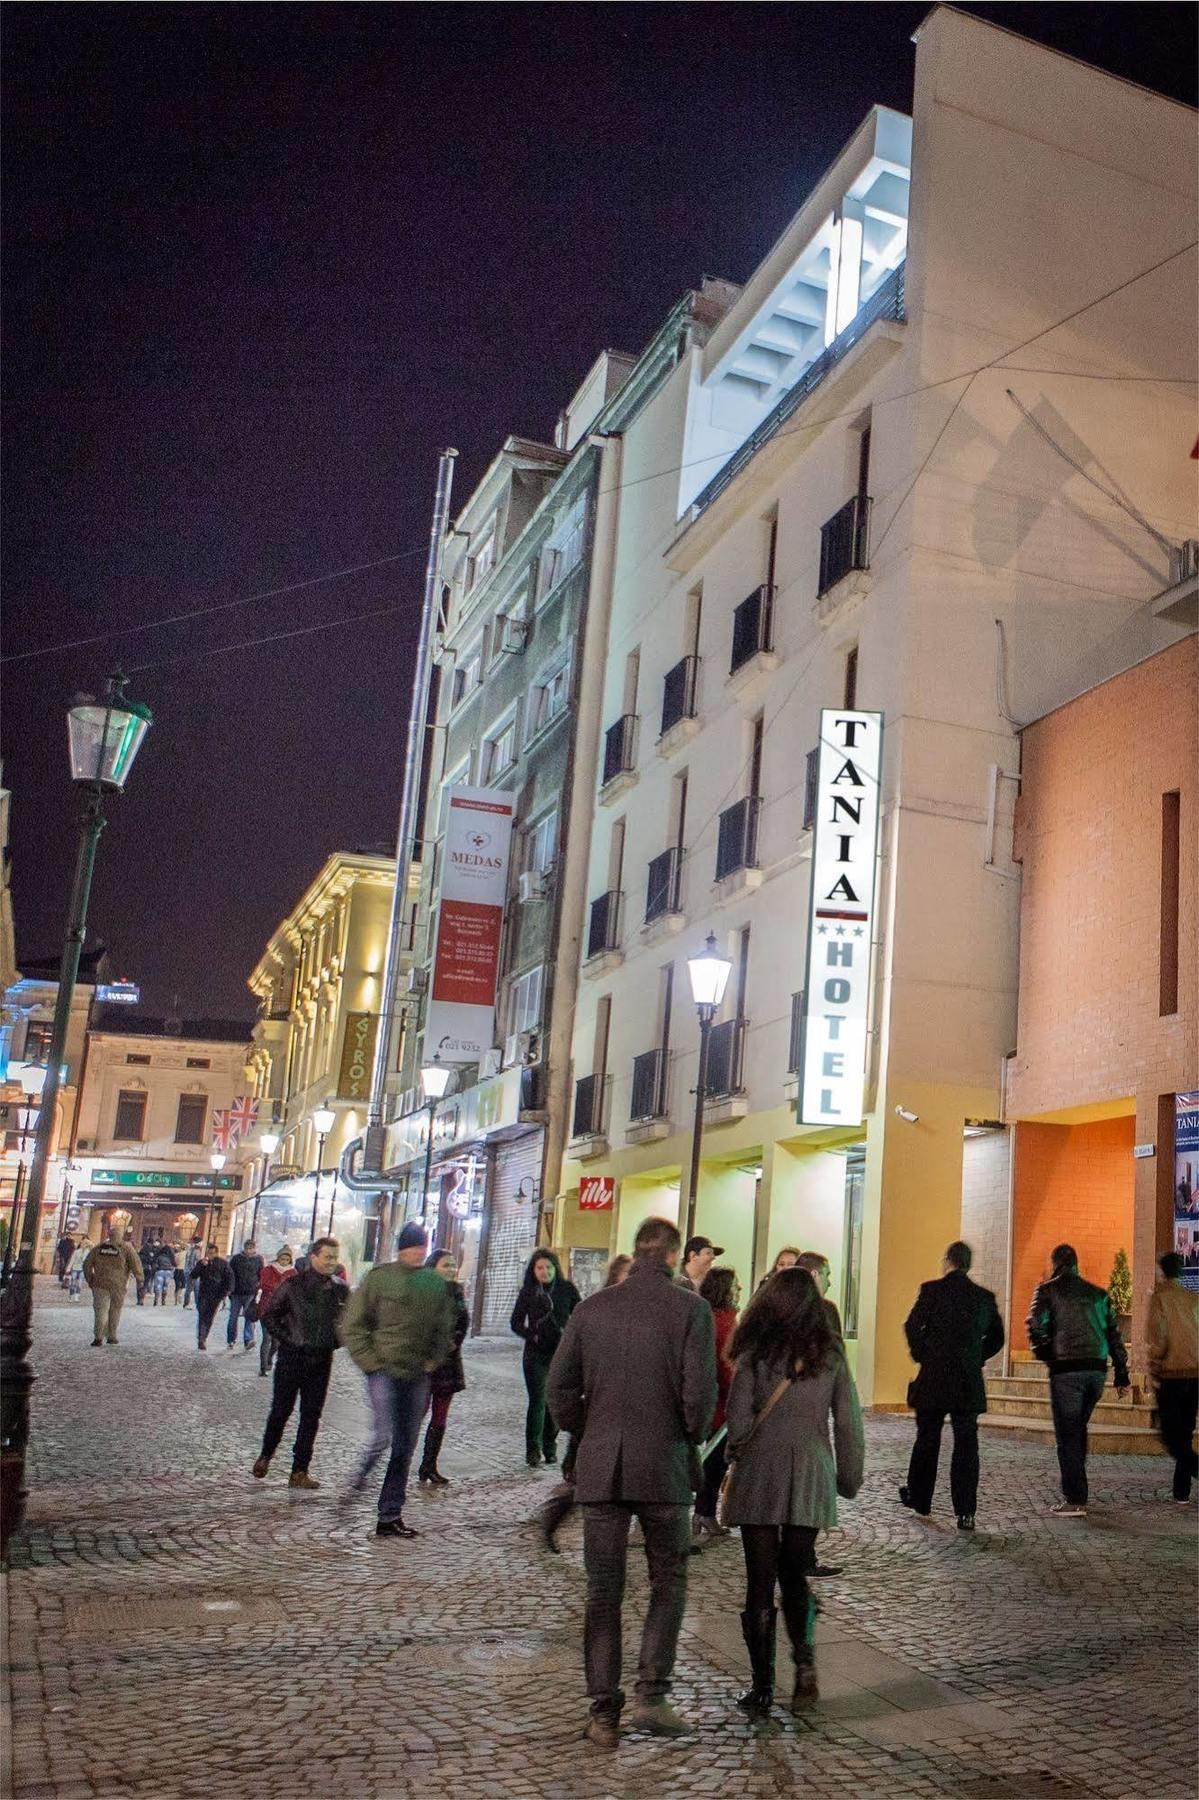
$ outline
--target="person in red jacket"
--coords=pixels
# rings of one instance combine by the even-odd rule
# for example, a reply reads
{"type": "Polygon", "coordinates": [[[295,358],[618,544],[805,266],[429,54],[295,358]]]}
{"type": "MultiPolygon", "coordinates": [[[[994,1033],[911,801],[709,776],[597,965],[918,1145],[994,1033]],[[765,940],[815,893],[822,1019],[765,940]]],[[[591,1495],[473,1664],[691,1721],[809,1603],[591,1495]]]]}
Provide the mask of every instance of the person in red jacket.
{"type": "Polygon", "coordinates": [[[703,1485],[698,1496],[692,1526],[693,1538],[720,1537],[728,1534],[716,1519],[717,1500],[727,1466],[724,1442],[725,1410],[734,1368],[727,1356],[727,1347],[737,1322],[740,1293],[736,1272],[727,1266],[710,1269],[700,1285],[699,1293],[710,1305],[714,1314],[718,1387],[718,1403],[709,1434],[709,1442],[720,1433],[722,1440],[710,1450],[705,1460],[703,1485]]]}
{"type": "MultiPolygon", "coordinates": [[[[255,1310],[257,1318],[261,1322],[270,1298],[283,1280],[295,1274],[292,1249],[286,1244],[280,1248],[272,1262],[264,1265],[260,1274],[255,1310]]],[[[259,1375],[265,1377],[270,1373],[278,1347],[278,1339],[263,1325],[260,1344],[260,1362],[259,1375]]]]}

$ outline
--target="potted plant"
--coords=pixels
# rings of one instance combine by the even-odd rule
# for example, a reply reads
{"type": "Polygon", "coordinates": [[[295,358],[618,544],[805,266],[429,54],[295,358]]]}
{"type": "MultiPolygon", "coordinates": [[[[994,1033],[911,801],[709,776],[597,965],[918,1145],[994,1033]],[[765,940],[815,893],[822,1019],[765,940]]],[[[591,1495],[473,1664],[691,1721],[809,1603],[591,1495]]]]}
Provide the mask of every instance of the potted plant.
{"type": "Polygon", "coordinates": [[[1131,1347],[1133,1287],[1131,1269],[1126,1249],[1121,1248],[1116,1251],[1108,1289],[1110,1303],[1126,1346],[1131,1347]]]}

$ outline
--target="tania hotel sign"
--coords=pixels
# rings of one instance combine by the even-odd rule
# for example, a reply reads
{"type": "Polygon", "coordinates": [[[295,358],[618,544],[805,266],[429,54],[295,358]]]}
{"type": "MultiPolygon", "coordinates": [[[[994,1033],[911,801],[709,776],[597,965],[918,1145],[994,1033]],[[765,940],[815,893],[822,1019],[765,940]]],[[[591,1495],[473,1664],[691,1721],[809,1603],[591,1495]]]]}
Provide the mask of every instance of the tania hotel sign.
{"type": "Polygon", "coordinates": [[[862,1122],[866,1059],[866,1041],[875,903],[882,736],[882,714],[826,710],[821,715],[799,1099],[797,1109],[799,1123],[855,1126],[862,1122]]]}

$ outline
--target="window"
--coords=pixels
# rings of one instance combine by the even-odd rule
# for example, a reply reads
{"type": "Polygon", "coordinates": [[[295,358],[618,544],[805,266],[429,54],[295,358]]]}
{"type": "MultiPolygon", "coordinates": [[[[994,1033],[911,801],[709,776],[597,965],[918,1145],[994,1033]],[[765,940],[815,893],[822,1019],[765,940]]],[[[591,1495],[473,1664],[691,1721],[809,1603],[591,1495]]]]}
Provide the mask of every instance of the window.
{"type": "Polygon", "coordinates": [[[1160,896],[1159,1016],[1175,1015],[1178,1009],[1180,857],[1180,791],[1176,790],[1162,794],[1162,818],[1160,896]]]}
{"type": "Polygon", "coordinates": [[[858,663],[858,649],[856,645],[847,652],[845,664],[844,691],[843,706],[848,711],[856,710],[858,663]]]}
{"type": "Polygon", "coordinates": [[[183,1094],[179,1097],[175,1137],[175,1142],[181,1144],[203,1144],[205,1140],[205,1126],[207,1118],[208,1098],[207,1094],[183,1094]]]}
{"type": "Polygon", "coordinates": [[[512,987],[510,1016],[512,1033],[518,1033],[535,1029],[539,1025],[541,1017],[543,978],[543,966],[539,966],[515,979],[512,987]]]}
{"type": "Polygon", "coordinates": [[[480,768],[481,781],[486,782],[494,780],[511,768],[516,761],[517,749],[517,722],[514,714],[504,722],[494,727],[492,733],[483,743],[480,768]]]}
{"type": "Polygon", "coordinates": [[[186,1067],[190,1069],[199,1069],[208,1070],[211,1066],[211,1062],[210,1058],[190,1057],[186,1059],[186,1067]]]}
{"type": "Polygon", "coordinates": [[[566,709],[569,699],[569,665],[564,664],[551,674],[540,679],[533,689],[529,723],[529,736],[533,736],[548,725],[566,709]]]}
{"type": "Polygon", "coordinates": [[[553,810],[526,830],[524,844],[525,849],[524,868],[527,873],[548,874],[553,868],[557,852],[558,814],[553,810]]]}
{"type": "Polygon", "coordinates": [[[144,1090],[120,1090],[118,1097],[113,1139],[138,1142],[143,1141],[145,1120],[148,1096],[144,1090]]]}
{"type": "Polygon", "coordinates": [[[465,591],[469,593],[489,572],[495,563],[497,546],[496,522],[493,518],[483,529],[487,533],[477,550],[468,555],[466,563],[465,591]]]}
{"type": "Polygon", "coordinates": [[[480,685],[482,678],[482,642],[480,639],[460,656],[453,673],[451,689],[451,708],[456,707],[480,685]]]}
{"type": "Polygon", "coordinates": [[[152,1063],[150,1055],[144,1054],[128,1053],[125,1059],[127,1065],[148,1066],[152,1063]]]}
{"type": "Polygon", "coordinates": [[[579,497],[542,551],[538,568],[537,596],[538,602],[551,592],[583,559],[586,537],[587,498],[585,494],[579,497]]]}
{"type": "Polygon", "coordinates": [[[24,1062],[44,1067],[47,1061],[52,1037],[53,1026],[51,1021],[30,1020],[27,1024],[24,1045],[24,1062]]]}
{"type": "Polygon", "coordinates": [[[807,753],[805,765],[804,800],[802,825],[805,830],[814,829],[818,803],[819,759],[819,746],[807,753]]]}

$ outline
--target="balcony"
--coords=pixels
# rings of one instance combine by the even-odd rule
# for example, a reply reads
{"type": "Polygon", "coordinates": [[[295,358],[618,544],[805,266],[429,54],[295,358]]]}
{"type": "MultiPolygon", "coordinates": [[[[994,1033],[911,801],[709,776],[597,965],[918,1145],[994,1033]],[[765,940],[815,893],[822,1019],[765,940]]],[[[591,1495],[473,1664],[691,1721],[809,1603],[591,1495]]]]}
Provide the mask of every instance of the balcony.
{"type": "Polygon", "coordinates": [[[804,794],[802,828],[806,831],[814,830],[818,806],[819,756],[819,745],[807,753],[805,763],[804,794]]]}
{"type": "Polygon", "coordinates": [[[869,570],[869,530],[871,503],[870,497],[858,494],[849,501],[822,526],[819,577],[816,600],[821,601],[853,572],[869,570]]]}
{"type": "Polygon", "coordinates": [[[619,946],[623,894],[612,889],[591,902],[584,971],[589,975],[596,975],[623,963],[623,954],[619,946]]]}
{"type": "Polygon", "coordinates": [[[576,1080],[571,1139],[569,1152],[577,1161],[604,1154],[608,1148],[604,1125],[604,1117],[607,1092],[607,1077],[602,1071],[576,1080]]]}
{"type": "Polygon", "coordinates": [[[682,849],[675,845],[654,858],[648,866],[647,875],[645,919],[641,934],[644,941],[652,941],[659,936],[679,930],[685,922],[681,907],[681,885],[682,849]]]}
{"type": "Polygon", "coordinates": [[[728,898],[732,892],[752,889],[760,885],[761,871],[758,865],[758,834],[762,803],[761,796],[751,795],[744,798],[720,814],[719,821],[715,880],[723,886],[721,897],[728,898]]]}
{"type": "Polygon", "coordinates": [[[696,712],[696,698],[699,658],[687,655],[664,676],[661,728],[658,744],[659,751],[666,755],[695,735],[699,728],[696,712]]]}
{"type": "Polygon", "coordinates": [[[732,650],[730,668],[730,682],[737,691],[753,681],[754,676],[774,669],[779,661],[773,650],[773,621],[774,589],[771,584],[762,584],[735,608],[733,616],[732,650]]]}
{"type": "Polygon", "coordinates": [[[667,1136],[671,1128],[666,1117],[666,1099],[668,1052],[664,1049],[654,1049],[636,1056],[633,1061],[632,1090],[629,1125],[625,1135],[627,1144],[643,1143],[667,1136]]]}
{"type": "Polygon", "coordinates": [[[745,1041],[749,1022],[740,1016],[711,1027],[709,1038],[707,1064],[704,1087],[704,1114],[706,1124],[717,1124],[745,1116],[749,1107],[742,1080],[745,1041]]]}
{"type": "Polygon", "coordinates": [[[601,803],[608,803],[636,782],[635,760],[635,739],[638,720],[635,714],[625,714],[606,730],[604,737],[600,797],[601,803]]]}
{"type": "Polygon", "coordinates": [[[800,990],[791,995],[787,1066],[783,1086],[784,1098],[794,1100],[798,1095],[801,1077],[803,1045],[804,990],[800,990]]]}

